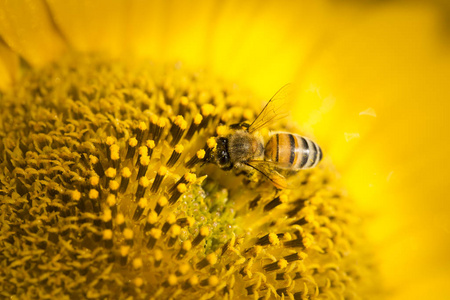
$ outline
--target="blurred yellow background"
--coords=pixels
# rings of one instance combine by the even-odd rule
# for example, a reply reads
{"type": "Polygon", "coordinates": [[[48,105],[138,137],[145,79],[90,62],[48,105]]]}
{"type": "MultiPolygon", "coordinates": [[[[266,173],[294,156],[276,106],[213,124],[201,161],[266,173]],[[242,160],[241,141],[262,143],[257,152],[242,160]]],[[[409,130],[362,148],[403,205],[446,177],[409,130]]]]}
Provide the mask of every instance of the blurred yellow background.
{"type": "Polygon", "coordinates": [[[390,299],[450,299],[450,261],[450,206],[447,193],[450,145],[448,134],[450,127],[447,115],[450,110],[450,25],[448,21],[450,5],[443,1],[239,1],[103,1],[10,1],[0,0],[0,87],[5,90],[20,77],[20,59],[37,68],[69,51],[96,52],[128,59],[150,59],[157,62],[181,62],[189,68],[200,68],[255,92],[262,103],[288,81],[298,86],[293,119],[322,145],[327,158],[333,161],[349,193],[361,208],[368,224],[367,233],[372,240],[390,299]]]}

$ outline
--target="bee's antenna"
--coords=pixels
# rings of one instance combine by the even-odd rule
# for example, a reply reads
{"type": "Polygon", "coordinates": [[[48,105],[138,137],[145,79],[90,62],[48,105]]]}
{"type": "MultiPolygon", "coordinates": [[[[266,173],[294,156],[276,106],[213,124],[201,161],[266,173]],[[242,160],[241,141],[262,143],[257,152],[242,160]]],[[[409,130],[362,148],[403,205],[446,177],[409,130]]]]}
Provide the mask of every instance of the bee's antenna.
{"type": "Polygon", "coordinates": [[[279,183],[278,183],[268,176],[267,174],[256,167],[248,163],[243,163],[246,165],[254,169],[263,175],[267,178],[278,188],[279,185],[280,187],[279,183]]]}
{"type": "Polygon", "coordinates": [[[237,129],[247,129],[247,131],[250,126],[251,125],[246,122],[242,122],[238,123],[229,125],[229,128],[232,129],[236,130],[237,129]]]}

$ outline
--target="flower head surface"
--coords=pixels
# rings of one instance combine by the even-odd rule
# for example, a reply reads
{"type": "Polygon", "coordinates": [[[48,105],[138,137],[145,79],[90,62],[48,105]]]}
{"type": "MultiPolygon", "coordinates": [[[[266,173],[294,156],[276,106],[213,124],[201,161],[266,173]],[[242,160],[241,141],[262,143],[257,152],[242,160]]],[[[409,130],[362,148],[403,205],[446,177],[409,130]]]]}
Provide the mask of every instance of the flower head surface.
{"type": "MultiPolygon", "coordinates": [[[[251,120],[261,107],[250,103],[269,98],[275,90],[288,82],[301,83],[292,110],[292,116],[297,125],[289,122],[278,128],[302,134],[313,133],[326,155],[340,173],[339,180],[355,203],[350,205],[354,216],[366,219],[369,229],[357,228],[367,234],[377,258],[375,264],[392,299],[430,298],[449,298],[449,252],[448,217],[450,206],[446,195],[449,143],[445,137],[450,128],[446,113],[449,109],[449,71],[447,5],[444,1],[235,1],[83,1],[0,1],[0,107],[5,108],[0,121],[2,164],[8,164],[8,174],[12,172],[11,153],[26,151],[35,141],[19,120],[25,119],[38,128],[48,121],[42,116],[67,111],[60,96],[79,103],[77,87],[83,87],[83,97],[96,98],[96,108],[80,106],[78,114],[97,125],[109,120],[114,128],[122,128],[123,119],[111,117],[129,96],[97,101],[95,83],[76,79],[77,63],[70,63],[72,71],[61,71],[67,63],[60,60],[57,76],[49,75],[51,68],[38,75],[38,70],[68,52],[95,53],[124,60],[150,59],[158,64],[180,61],[194,68],[203,69],[251,89],[252,93],[238,93],[234,87],[204,76],[195,90],[200,96],[194,100],[187,95],[178,99],[180,105],[192,113],[194,103],[199,111],[189,119],[177,117],[181,110],[158,98],[157,111],[144,118],[139,112],[150,110],[147,106],[121,108],[131,120],[128,131],[134,133],[128,139],[94,129],[96,137],[105,144],[101,152],[88,156],[88,164],[97,168],[88,178],[74,175],[74,180],[87,182],[89,190],[73,192],[74,199],[105,200],[110,210],[101,215],[102,222],[115,219],[119,227],[131,220],[147,217],[150,223],[159,224],[159,217],[196,186],[203,192],[210,179],[217,182],[227,190],[246,180],[255,189],[260,177],[229,176],[213,166],[201,166],[209,150],[204,146],[208,135],[204,121],[212,112],[227,116],[214,134],[226,134],[228,121],[241,117],[251,120]],[[169,182],[179,179],[179,186],[155,201],[135,194],[131,213],[116,213],[114,207],[121,204],[119,195],[133,186],[137,194],[164,193],[169,182]],[[138,132],[147,132],[152,125],[162,129],[160,140],[138,141],[138,132]],[[228,90],[226,109],[210,96],[213,90],[228,90]],[[172,172],[171,168],[189,162],[190,173],[183,175],[182,168],[172,172]],[[72,84],[71,92],[54,93],[64,82],[72,84]],[[161,164],[154,164],[163,144],[167,150],[161,164]],[[122,167],[120,161],[134,159],[136,165],[122,167]],[[113,191],[105,199],[98,186],[113,191]],[[183,140],[195,140],[204,136],[204,141],[187,145],[183,140]],[[102,168],[106,157],[115,163],[102,168]],[[137,175],[144,172],[149,178],[137,180],[137,175]],[[12,103],[30,103],[34,105],[11,106],[12,103]],[[24,134],[32,143],[22,144],[24,134]],[[60,74],[70,74],[71,80],[60,74]]],[[[145,65],[139,82],[156,81],[158,93],[171,98],[170,87],[185,89],[192,81],[171,82],[173,69],[145,65]]],[[[17,188],[27,200],[28,184],[43,171],[35,166],[17,172],[33,171],[26,182],[7,175],[0,178],[1,197],[17,188]]],[[[117,77],[106,75],[111,85],[101,90],[110,91],[116,86],[129,87],[123,68],[105,59],[102,63],[104,74],[118,72],[117,77]]],[[[75,132],[85,148],[99,151],[85,139],[93,136],[86,127],[78,129],[79,122],[73,122],[67,131],[60,131],[66,139],[75,132]]],[[[116,248],[114,230],[106,229],[100,234],[103,240],[126,257],[136,245],[116,248]]],[[[97,74],[98,63],[81,63],[84,74],[97,74]]],[[[229,217],[227,233],[236,233],[240,218],[229,217]]],[[[274,208],[268,214],[289,204],[276,200],[269,205],[274,208]]],[[[140,84],[133,84],[133,97],[148,88],[140,84]]],[[[123,234],[130,243],[138,234],[127,229],[123,234]]],[[[20,282],[26,272],[14,272],[11,282],[20,282]]],[[[224,193],[220,198],[232,208],[232,195],[224,193]]],[[[39,128],[40,138],[52,145],[47,132],[39,128]]],[[[202,72],[187,71],[180,77],[195,78],[202,72]]],[[[152,236],[165,239],[168,235],[153,229],[152,236]]],[[[137,277],[135,286],[147,286],[145,280],[137,277]]],[[[136,259],[132,266],[145,265],[145,260],[136,259]]],[[[170,283],[180,282],[176,274],[171,274],[170,283]]],[[[17,199],[1,198],[9,205],[17,199]]],[[[66,161],[61,166],[69,168],[74,165],[66,161]]],[[[23,235],[16,235],[21,248],[23,235]]],[[[61,279],[56,280],[57,290],[62,284],[61,279]]],[[[331,167],[326,160],[322,170],[331,167]]],[[[162,252],[155,251],[156,258],[162,257],[162,252]]],[[[363,262],[371,264],[366,255],[363,262]]],[[[157,98],[147,95],[152,102],[157,98]]]]}
{"type": "Polygon", "coordinates": [[[245,97],[225,84],[175,68],[136,67],[87,57],[72,60],[37,71],[30,71],[14,91],[5,95],[2,107],[1,185],[2,201],[2,266],[5,283],[4,296],[99,298],[103,297],[172,298],[282,298],[305,299],[328,295],[354,297],[371,291],[373,279],[368,248],[358,227],[361,222],[353,205],[339,185],[328,163],[319,168],[300,172],[294,178],[295,189],[278,190],[257,174],[238,176],[210,164],[204,165],[204,154],[215,144],[208,139],[215,135],[218,124],[235,123],[257,113],[257,108],[245,104],[245,97]],[[235,96],[244,101],[232,105],[235,96]]]}

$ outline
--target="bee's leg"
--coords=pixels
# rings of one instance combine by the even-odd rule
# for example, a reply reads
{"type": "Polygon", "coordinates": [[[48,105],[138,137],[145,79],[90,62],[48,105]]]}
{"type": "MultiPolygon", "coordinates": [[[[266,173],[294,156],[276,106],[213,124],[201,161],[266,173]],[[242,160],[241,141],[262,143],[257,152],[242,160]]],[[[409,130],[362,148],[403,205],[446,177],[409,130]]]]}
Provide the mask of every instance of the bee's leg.
{"type": "Polygon", "coordinates": [[[243,181],[248,183],[252,182],[254,183],[259,181],[259,175],[255,172],[251,170],[237,170],[239,171],[235,171],[235,176],[239,176],[242,175],[243,177],[243,181]]]}
{"type": "Polygon", "coordinates": [[[225,171],[229,171],[229,170],[233,169],[233,165],[231,163],[230,166],[222,168],[221,169],[225,171]]]}
{"type": "Polygon", "coordinates": [[[247,177],[250,177],[249,171],[248,167],[240,163],[237,163],[233,166],[235,166],[234,171],[235,176],[238,176],[243,175],[247,177]]]}
{"type": "Polygon", "coordinates": [[[283,170],[285,171],[281,172],[280,173],[287,178],[290,177],[294,176],[298,174],[299,170],[283,170]]]}
{"type": "Polygon", "coordinates": [[[248,130],[248,129],[250,126],[251,125],[245,122],[241,122],[240,124],[242,128],[244,128],[248,130]]]}
{"type": "Polygon", "coordinates": [[[240,129],[248,129],[250,126],[251,125],[245,122],[239,122],[241,123],[232,124],[228,127],[231,129],[235,129],[233,130],[240,129]]]}
{"type": "Polygon", "coordinates": [[[235,171],[235,175],[237,176],[241,175],[245,175],[248,176],[248,172],[247,172],[243,170],[238,170],[240,171],[235,171]]]}

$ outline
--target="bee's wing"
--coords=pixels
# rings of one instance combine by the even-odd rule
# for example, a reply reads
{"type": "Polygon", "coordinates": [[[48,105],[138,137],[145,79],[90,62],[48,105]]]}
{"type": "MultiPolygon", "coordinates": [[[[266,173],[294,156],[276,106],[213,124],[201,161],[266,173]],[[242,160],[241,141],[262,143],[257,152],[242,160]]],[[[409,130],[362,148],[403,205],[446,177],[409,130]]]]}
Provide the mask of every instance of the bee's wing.
{"type": "Polygon", "coordinates": [[[247,161],[246,165],[254,169],[262,174],[271,181],[272,184],[279,189],[284,189],[288,188],[288,186],[285,177],[279,173],[274,169],[274,165],[272,163],[262,160],[253,160],[248,162],[247,161]]]}
{"type": "Polygon", "coordinates": [[[269,125],[271,123],[284,118],[289,115],[288,110],[288,105],[286,104],[286,100],[289,99],[292,94],[292,87],[290,84],[286,84],[286,85],[279,89],[273,97],[269,101],[262,110],[253,122],[248,128],[248,132],[251,133],[269,125]]]}

